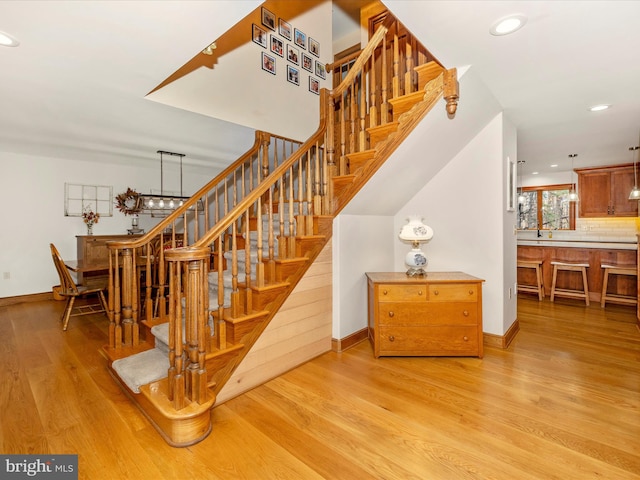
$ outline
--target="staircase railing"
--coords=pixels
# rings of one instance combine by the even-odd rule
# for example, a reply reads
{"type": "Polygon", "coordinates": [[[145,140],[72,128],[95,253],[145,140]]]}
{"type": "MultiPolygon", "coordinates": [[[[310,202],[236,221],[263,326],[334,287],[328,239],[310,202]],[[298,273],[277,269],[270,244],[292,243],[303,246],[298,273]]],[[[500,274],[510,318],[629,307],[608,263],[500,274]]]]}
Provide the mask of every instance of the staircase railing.
{"type": "Polygon", "coordinates": [[[168,292],[168,265],[164,256],[168,249],[189,246],[198,240],[218,222],[290,155],[300,146],[300,142],[257,130],[253,146],[235,162],[205,185],[180,207],[176,209],[143,236],[124,241],[109,242],[110,256],[110,272],[108,289],[109,347],[136,346],[139,342],[139,321],[143,319],[149,322],[163,323],[167,321],[167,304],[164,300],[168,292]]]}
{"type": "MultiPolygon", "coordinates": [[[[370,149],[367,132],[391,121],[391,100],[417,91],[419,85],[415,67],[433,61],[433,57],[414,39],[404,34],[400,42],[400,25],[390,14],[351,66],[342,82],[331,91],[320,89],[320,124],[318,130],[267,177],[235,205],[229,212],[187,249],[176,249],[167,253],[171,266],[169,321],[170,340],[169,397],[176,409],[183,408],[186,399],[201,403],[201,383],[193,381],[188,385],[185,381],[186,373],[197,371],[200,376],[211,379],[213,375],[195,352],[222,352],[235,346],[227,337],[227,320],[263,312],[272,317],[285,299],[278,286],[284,284],[294,285],[304,272],[278,277],[276,264],[314,256],[317,252],[313,239],[318,231],[317,218],[324,216],[333,217],[344,205],[334,203],[332,180],[338,176],[349,174],[348,155],[370,149]],[[225,255],[216,256],[212,265],[203,252],[225,250],[225,255]],[[202,301],[183,300],[187,293],[202,301]],[[186,355],[183,351],[185,344],[194,354],[186,355]],[[181,328],[183,321],[189,328],[181,328]]],[[[244,352],[234,357],[236,365],[261,333],[258,328],[244,340],[244,352]]],[[[232,374],[228,369],[224,378],[216,377],[216,391],[232,374]]]]}
{"type": "MultiPolygon", "coordinates": [[[[454,71],[446,71],[390,13],[357,58],[349,58],[328,67],[344,73],[344,79],[332,90],[320,89],[320,117],[318,130],[304,144],[258,131],[253,148],[144,236],[121,242],[110,242],[109,311],[109,345],[117,357],[124,346],[136,348],[140,341],[140,322],[143,317],[150,325],[169,322],[169,344],[166,398],[174,410],[181,410],[193,403],[204,409],[228,379],[331,235],[331,230],[326,226],[361,185],[353,180],[347,184],[340,179],[356,176],[350,162],[360,154],[368,154],[377,148],[373,131],[393,132],[387,126],[397,126],[403,98],[416,94],[415,106],[428,96],[431,107],[440,94],[447,99],[448,111],[455,111],[457,84],[454,71]],[[246,318],[261,317],[252,328],[237,334],[234,327],[246,318]],[[439,78],[425,89],[424,70],[431,70],[430,79],[439,78]]],[[[365,181],[379,166],[373,165],[358,181],[365,181]]],[[[412,113],[407,124],[417,121],[418,115],[412,113]]],[[[389,143],[384,152],[387,156],[395,144],[389,143]]]]}

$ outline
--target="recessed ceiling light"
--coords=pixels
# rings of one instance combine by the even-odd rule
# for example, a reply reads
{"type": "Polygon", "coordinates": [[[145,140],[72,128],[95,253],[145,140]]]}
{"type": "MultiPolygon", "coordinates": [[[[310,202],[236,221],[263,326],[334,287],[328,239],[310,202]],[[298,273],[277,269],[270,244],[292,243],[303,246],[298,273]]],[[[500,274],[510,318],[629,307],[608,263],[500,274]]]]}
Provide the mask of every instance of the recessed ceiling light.
{"type": "Polygon", "coordinates": [[[0,31],[0,45],[2,46],[15,47],[19,45],[20,43],[16,38],[4,32],[0,31]]]}
{"type": "Polygon", "coordinates": [[[556,164],[551,164],[550,166],[551,168],[555,168],[559,166],[556,164]]]}
{"type": "Polygon", "coordinates": [[[611,107],[611,105],[605,104],[599,104],[601,105],[596,105],[589,108],[589,111],[596,112],[605,110],[611,107]]]}
{"type": "Polygon", "coordinates": [[[537,175],[540,173],[536,171],[531,173],[533,174],[531,175],[537,175]]]}
{"type": "Polygon", "coordinates": [[[524,26],[527,20],[526,16],[519,14],[504,17],[498,20],[492,25],[490,29],[490,33],[495,36],[500,36],[509,34],[514,32],[518,30],[524,26]]]}

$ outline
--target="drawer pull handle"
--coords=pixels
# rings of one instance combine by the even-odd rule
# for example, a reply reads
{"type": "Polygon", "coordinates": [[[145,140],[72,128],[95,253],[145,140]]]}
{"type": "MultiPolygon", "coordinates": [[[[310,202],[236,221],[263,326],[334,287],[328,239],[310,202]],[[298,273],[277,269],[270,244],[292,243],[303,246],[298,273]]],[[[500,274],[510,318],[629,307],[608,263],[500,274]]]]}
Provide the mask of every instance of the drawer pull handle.
{"type": "Polygon", "coordinates": [[[419,294],[421,296],[423,292],[421,291],[423,290],[419,290],[418,292],[418,296],[419,294]]]}
{"type": "Polygon", "coordinates": [[[463,339],[465,342],[468,341],[468,337],[466,336],[464,336],[463,339]]]}
{"type": "Polygon", "coordinates": [[[439,291],[437,290],[435,290],[434,293],[434,295],[439,295],[439,291]]]}
{"type": "Polygon", "coordinates": [[[394,342],[395,338],[393,335],[390,335],[389,337],[389,341],[392,342],[394,342]]]}
{"type": "Polygon", "coordinates": [[[388,317],[394,317],[394,313],[393,311],[389,311],[388,315],[390,316],[388,317]]]}
{"type": "Polygon", "coordinates": [[[474,291],[473,293],[473,290],[469,290],[468,294],[469,292],[469,295],[473,295],[474,291]]]}
{"type": "Polygon", "coordinates": [[[387,295],[387,290],[383,290],[383,295],[387,295]]]}
{"type": "Polygon", "coordinates": [[[469,312],[466,310],[464,310],[463,313],[464,316],[467,317],[469,316],[469,312]]]}

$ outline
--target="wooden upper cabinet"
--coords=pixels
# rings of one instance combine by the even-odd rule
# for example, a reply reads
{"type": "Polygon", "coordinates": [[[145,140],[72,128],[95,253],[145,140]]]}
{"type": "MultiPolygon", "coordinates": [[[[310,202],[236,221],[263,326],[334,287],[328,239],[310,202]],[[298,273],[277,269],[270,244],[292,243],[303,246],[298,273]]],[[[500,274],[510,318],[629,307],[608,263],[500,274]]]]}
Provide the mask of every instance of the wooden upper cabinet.
{"type": "Polygon", "coordinates": [[[578,169],[574,170],[578,173],[578,189],[580,197],[579,206],[579,216],[583,218],[604,217],[629,217],[638,215],[638,201],[629,200],[628,196],[635,183],[633,164],[625,164],[616,166],[578,169]]]}

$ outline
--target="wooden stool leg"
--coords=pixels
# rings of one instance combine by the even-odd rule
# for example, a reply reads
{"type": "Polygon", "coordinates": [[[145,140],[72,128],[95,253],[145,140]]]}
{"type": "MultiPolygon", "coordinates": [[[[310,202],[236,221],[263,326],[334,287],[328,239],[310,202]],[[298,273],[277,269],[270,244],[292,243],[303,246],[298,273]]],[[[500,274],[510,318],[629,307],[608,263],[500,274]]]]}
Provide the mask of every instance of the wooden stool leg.
{"type": "Polygon", "coordinates": [[[589,306],[589,294],[587,276],[586,267],[583,267],[582,270],[583,285],[585,296],[585,300],[586,306],[589,306]]]}
{"type": "Polygon", "coordinates": [[[554,265],[553,271],[552,282],[550,300],[552,303],[554,300],[556,283],[557,275],[557,265],[554,265]]]}
{"type": "Polygon", "coordinates": [[[543,287],[542,274],[540,266],[536,266],[536,273],[538,289],[538,293],[539,301],[542,301],[544,297],[544,291],[543,287]]]}
{"type": "Polygon", "coordinates": [[[608,287],[609,269],[605,268],[604,271],[603,284],[601,298],[601,307],[603,308],[605,307],[606,299],[606,295],[608,287]]]}

